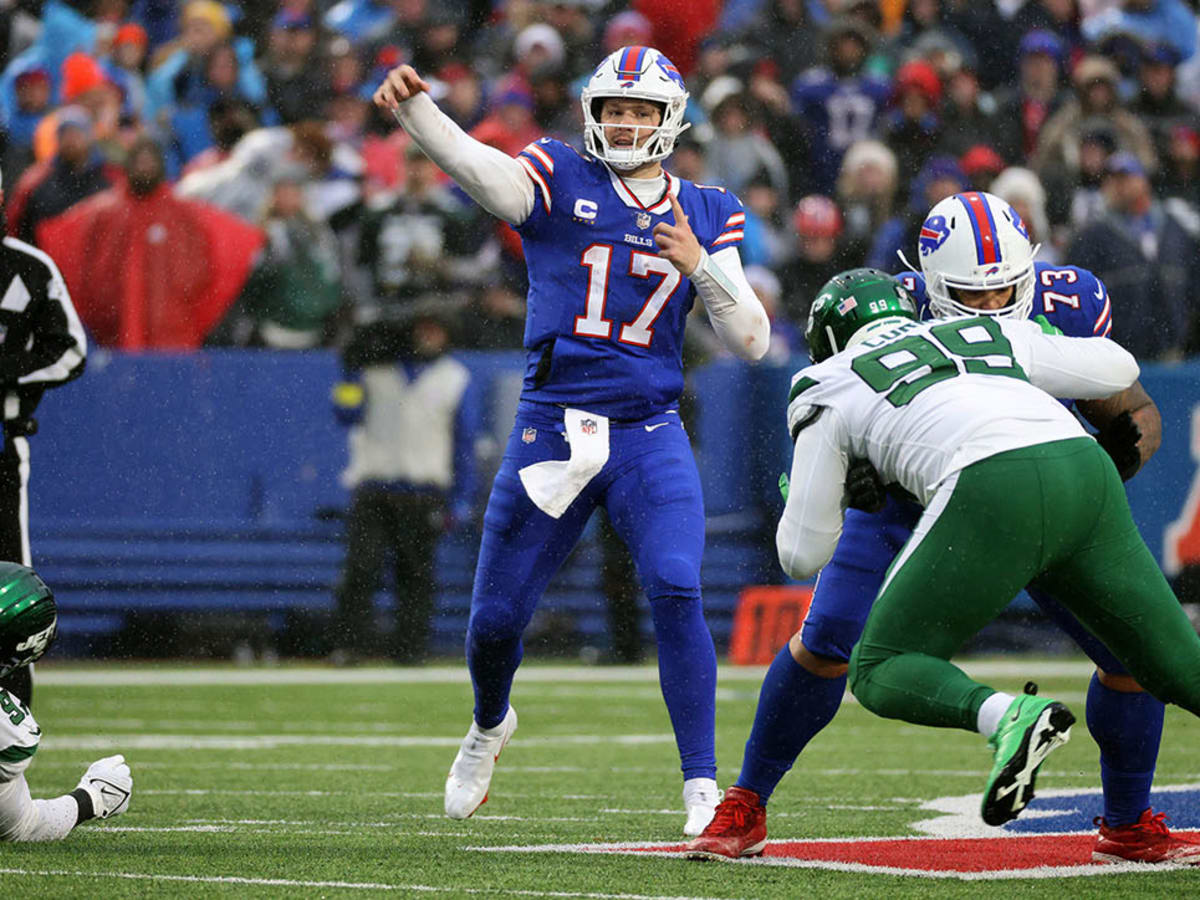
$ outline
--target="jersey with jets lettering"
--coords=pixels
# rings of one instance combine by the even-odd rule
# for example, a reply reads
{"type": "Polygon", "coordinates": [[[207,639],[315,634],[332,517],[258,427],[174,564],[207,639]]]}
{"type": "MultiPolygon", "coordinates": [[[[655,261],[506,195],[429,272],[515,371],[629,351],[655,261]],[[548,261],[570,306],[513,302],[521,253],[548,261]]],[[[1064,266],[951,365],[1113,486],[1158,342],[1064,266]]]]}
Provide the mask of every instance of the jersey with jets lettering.
{"type": "Polygon", "coordinates": [[[28,767],[39,744],[41,731],[28,708],[7,691],[0,687],[0,783],[5,783],[14,779],[28,767]]]}
{"type": "MultiPolygon", "coordinates": [[[[661,222],[675,223],[668,195],[646,207],[606,164],[547,137],[526,147],[517,157],[536,188],[533,212],[516,228],[523,242],[530,282],[524,343],[528,354],[522,397],[529,401],[570,405],[617,419],[641,419],[674,406],[683,388],[682,353],[684,325],[695,298],[694,286],[666,259],[659,256],[652,229],[661,222]]],[[[741,245],[745,215],[739,200],[722,188],[697,185],[667,174],[665,189],[676,197],[702,247],[710,254],[741,245]]]]}

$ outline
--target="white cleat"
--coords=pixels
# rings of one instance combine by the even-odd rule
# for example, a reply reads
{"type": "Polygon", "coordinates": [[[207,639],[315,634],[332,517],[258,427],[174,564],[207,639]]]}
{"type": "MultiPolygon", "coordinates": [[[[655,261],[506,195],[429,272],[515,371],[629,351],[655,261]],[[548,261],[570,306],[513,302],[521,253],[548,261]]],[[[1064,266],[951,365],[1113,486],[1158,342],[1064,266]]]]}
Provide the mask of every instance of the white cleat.
{"type": "Polygon", "coordinates": [[[514,709],[510,706],[503,721],[496,727],[482,730],[474,721],[464,739],[448,774],[445,785],[444,808],[446,816],[455,819],[469,818],[486,800],[496,761],[517,728],[517,716],[514,709]]]}
{"type": "Polygon", "coordinates": [[[713,819],[716,808],[723,800],[723,792],[719,789],[715,780],[710,778],[693,778],[685,780],[683,790],[683,797],[687,818],[684,828],[684,834],[691,837],[699,836],[713,819]]]}

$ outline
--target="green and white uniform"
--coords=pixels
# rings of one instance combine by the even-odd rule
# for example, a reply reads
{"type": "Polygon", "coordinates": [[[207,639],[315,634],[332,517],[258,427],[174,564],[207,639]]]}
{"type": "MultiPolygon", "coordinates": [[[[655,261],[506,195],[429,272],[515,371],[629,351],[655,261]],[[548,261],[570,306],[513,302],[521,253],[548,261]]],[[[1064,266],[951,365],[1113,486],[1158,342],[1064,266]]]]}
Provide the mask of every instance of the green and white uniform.
{"type": "Polygon", "coordinates": [[[789,427],[796,440],[788,501],[776,535],[781,564],[795,578],[809,577],[829,560],[840,534],[845,471],[850,457],[869,458],[885,482],[898,482],[927,508],[914,533],[892,565],[851,660],[851,685],[863,705],[879,714],[923,724],[975,729],[979,705],[993,692],[945,661],[1032,581],[1043,584],[1116,654],[1148,691],[1200,714],[1200,643],[1132,522],[1119,477],[1106,454],[1053,396],[1101,399],[1131,386],[1139,373],[1133,357],[1109,340],[1044,334],[1034,322],[978,317],[920,323],[901,320],[874,330],[847,350],[795,375],[788,413],[789,427]]]}
{"type": "Polygon", "coordinates": [[[80,808],[74,797],[66,795],[50,800],[33,800],[24,774],[38,748],[42,732],[28,708],[21,705],[13,695],[0,688],[0,841],[37,841],[58,840],[70,833],[77,823],[80,808]]]}

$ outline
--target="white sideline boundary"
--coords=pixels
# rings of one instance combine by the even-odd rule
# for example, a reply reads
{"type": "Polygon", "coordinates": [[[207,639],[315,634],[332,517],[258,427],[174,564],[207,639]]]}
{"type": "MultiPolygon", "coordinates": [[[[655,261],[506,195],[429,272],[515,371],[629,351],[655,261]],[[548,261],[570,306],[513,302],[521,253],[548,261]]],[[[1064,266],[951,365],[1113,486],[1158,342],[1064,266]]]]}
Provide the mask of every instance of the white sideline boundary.
{"type": "MultiPolygon", "coordinates": [[[[101,666],[79,666],[39,662],[36,678],[38,685],[80,687],[140,686],[335,685],[358,684],[470,684],[466,665],[418,668],[376,667],[341,669],[316,666],[250,667],[206,667],[184,668],[168,665],[114,663],[101,666]]],[[[599,667],[579,665],[547,666],[532,664],[517,671],[517,684],[610,683],[658,683],[658,672],[655,665],[599,667]]],[[[1011,658],[955,661],[973,678],[1018,678],[1087,677],[1095,669],[1091,661],[1011,658]]],[[[718,682],[762,682],[766,667],[722,665],[718,670],[718,682]]]]}

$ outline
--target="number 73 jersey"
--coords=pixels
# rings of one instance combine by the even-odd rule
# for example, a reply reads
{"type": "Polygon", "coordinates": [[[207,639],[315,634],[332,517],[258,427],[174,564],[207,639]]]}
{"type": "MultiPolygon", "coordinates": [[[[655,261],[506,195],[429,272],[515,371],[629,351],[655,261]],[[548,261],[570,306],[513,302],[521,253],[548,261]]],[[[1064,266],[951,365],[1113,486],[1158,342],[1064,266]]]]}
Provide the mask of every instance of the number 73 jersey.
{"type": "MultiPolygon", "coordinates": [[[[529,278],[525,341],[528,357],[522,396],[527,400],[572,405],[617,419],[641,419],[676,404],[683,387],[682,354],[684,328],[696,291],[669,260],[659,256],[652,229],[659,223],[675,224],[667,194],[647,207],[605,164],[558,141],[544,139],[528,146],[517,158],[535,187],[534,210],[516,229],[522,238],[529,278]]],[[[741,245],[745,216],[739,200],[722,188],[701,186],[667,175],[667,190],[676,197],[702,247],[710,254],[741,245]]]]}
{"type": "MultiPolygon", "coordinates": [[[[1034,296],[1030,317],[1043,316],[1067,336],[1080,337],[1111,337],[1112,329],[1111,301],[1103,282],[1089,270],[1069,265],[1056,266],[1043,262],[1034,262],[1035,283],[1034,296]]],[[[904,272],[894,277],[913,293],[923,317],[929,315],[924,277],[917,272],[904,272]]]]}
{"type": "MultiPolygon", "coordinates": [[[[904,322],[795,375],[788,404],[788,425],[793,437],[819,416],[832,416],[833,422],[824,425],[835,437],[836,449],[853,457],[870,459],[886,483],[898,482],[925,505],[946,477],[981,459],[1020,447],[1085,436],[1084,430],[1068,409],[1030,382],[1039,383],[1037,361],[1054,358],[1034,342],[1047,340],[1039,325],[1029,321],[971,317],[923,322],[904,322]]],[[[1103,365],[1112,342],[1085,340],[1056,348],[1083,360],[1095,358],[1103,365]]]]}

